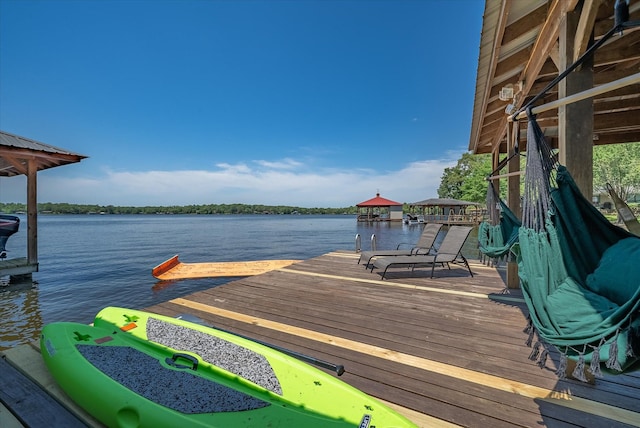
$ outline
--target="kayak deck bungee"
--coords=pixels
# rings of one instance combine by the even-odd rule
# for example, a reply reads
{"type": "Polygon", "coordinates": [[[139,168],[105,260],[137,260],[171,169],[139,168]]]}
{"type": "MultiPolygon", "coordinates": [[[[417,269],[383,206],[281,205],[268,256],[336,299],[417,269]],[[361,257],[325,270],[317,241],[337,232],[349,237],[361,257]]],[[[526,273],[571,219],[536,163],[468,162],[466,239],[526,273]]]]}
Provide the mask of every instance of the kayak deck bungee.
{"type": "Polygon", "coordinates": [[[282,353],[242,337],[190,322],[140,311],[110,307],[103,310],[95,317],[94,326],[72,323],[52,323],[43,329],[41,344],[43,358],[57,382],[78,404],[108,426],[135,427],[189,426],[236,427],[280,426],[285,427],[416,427],[410,421],[373,398],[330,375],[282,353]]]}

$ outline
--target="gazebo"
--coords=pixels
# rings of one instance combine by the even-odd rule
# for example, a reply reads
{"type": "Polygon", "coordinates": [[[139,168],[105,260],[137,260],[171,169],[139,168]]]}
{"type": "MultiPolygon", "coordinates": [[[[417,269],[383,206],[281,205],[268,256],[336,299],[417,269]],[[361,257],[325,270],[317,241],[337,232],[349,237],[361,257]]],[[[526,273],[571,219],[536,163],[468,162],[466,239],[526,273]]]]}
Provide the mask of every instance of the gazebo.
{"type": "Polygon", "coordinates": [[[403,221],[403,204],[381,197],[378,192],[375,197],[355,205],[358,207],[358,212],[357,221],[403,221]]]}
{"type": "Polygon", "coordinates": [[[38,269],[37,238],[37,171],[78,162],[87,157],[66,150],[6,132],[0,131],[0,177],[10,177],[23,174],[27,176],[27,258],[19,258],[0,261],[0,276],[20,277],[29,276],[38,269]]]}
{"type": "Polygon", "coordinates": [[[410,205],[412,209],[417,208],[427,223],[438,223],[450,225],[453,224],[479,224],[482,219],[482,212],[480,208],[480,204],[461,200],[446,198],[432,198],[412,203],[410,205]]]}

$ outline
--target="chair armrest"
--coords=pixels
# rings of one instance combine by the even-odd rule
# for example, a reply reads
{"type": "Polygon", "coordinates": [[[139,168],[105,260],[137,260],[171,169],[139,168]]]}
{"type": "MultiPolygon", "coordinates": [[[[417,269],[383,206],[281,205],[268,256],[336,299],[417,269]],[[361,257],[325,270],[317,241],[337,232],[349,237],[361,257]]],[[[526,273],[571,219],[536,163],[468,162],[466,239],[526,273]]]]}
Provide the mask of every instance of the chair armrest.
{"type": "Polygon", "coordinates": [[[417,255],[422,254],[420,255],[425,255],[434,254],[434,252],[432,252],[433,247],[425,248],[427,247],[416,247],[412,249],[412,254],[417,255]]]}

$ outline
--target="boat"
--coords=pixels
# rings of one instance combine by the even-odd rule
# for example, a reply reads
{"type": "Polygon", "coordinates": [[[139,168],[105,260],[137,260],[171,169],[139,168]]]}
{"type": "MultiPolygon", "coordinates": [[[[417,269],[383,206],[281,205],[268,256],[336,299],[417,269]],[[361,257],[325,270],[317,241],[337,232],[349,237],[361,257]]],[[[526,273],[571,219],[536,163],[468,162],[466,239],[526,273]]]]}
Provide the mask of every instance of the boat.
{"type": "Polygon", "coordinates": [[[407,215],[404,219],[404,224],[415,225],[424,223],[424,216],[420,215],[415,215],[407,214],[407,215]]]}
{"type": "Polygon", "coordinates": [[[108,307],[97,313],[93,325],[58,321],[47,325],[42,330],[41,347],[44,361],[57,383],[76,403],[105,425],[117,427],[157,427],[196,426],[219,427],[416,427],[413,423],[381,402],[327,373],[265,345],[227,332],[184,320],[126,308],[108,307]]]}
{"type": "Polygon", "coordinates": [[[20,223],[20,219],[16,216],[0,214],[0,259],[7,258],[6,247],[6,243],[9,237],[17,232],[19,228],[20,223]]]}

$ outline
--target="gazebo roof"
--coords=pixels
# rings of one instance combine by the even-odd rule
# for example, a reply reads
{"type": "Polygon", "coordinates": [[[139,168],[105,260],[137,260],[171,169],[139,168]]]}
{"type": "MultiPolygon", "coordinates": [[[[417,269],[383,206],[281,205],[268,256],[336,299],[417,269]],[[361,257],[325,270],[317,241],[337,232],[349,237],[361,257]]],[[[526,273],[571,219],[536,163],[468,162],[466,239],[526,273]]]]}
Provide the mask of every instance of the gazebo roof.
{"type": "Polygon", "coordinates": [[[34,162],[38,171],[68,164],[79,162],[88,156],[82,155],[20,136],[0,131],[0,176],[13,176],[23,174],[27,175],[29,162],[34,162]]]}
{"type": "Polygon", "coordinates": [[[381,197],[378,192],[375,197],[371,199],[367,200],[356,205],[358,207],[371,207],[392,206],[400,206],[404,204],[397,202],[381,197]]]}
{"type": "Polygon", "coordinates": [[[473,202],[447,198],[432,198],[424,200],[417,202],[412,203],[409,205],[416,206],[441,206],[439,207],[448,206],[459,206],[482,205],[477,203],[473,202]]]}

